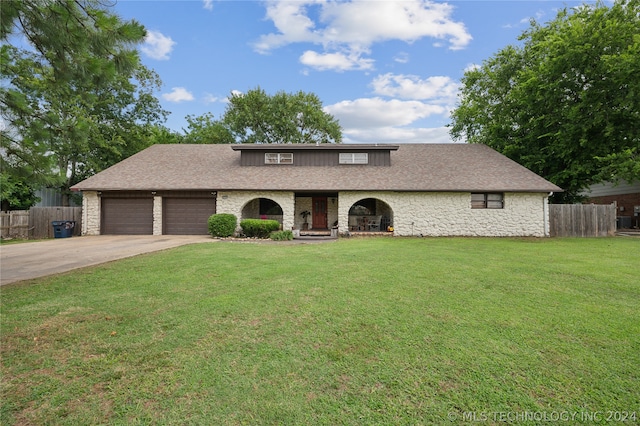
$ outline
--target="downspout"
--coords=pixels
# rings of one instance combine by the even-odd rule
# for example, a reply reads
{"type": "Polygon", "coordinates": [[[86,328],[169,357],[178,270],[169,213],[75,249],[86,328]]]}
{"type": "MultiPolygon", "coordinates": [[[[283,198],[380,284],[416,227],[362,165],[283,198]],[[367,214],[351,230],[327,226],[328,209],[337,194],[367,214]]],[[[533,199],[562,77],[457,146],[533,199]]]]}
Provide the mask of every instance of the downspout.
{"type": "Polygon", "coordinates": [[[550,224],[549,225],[548,204],[548,200],[553,194],[553,192],[549,192],[547,196],[543,200],[543,205],[544,227],[544,236],[546,237],[550,237],[549,232],[550,232],[549,228],[550,224]]]}

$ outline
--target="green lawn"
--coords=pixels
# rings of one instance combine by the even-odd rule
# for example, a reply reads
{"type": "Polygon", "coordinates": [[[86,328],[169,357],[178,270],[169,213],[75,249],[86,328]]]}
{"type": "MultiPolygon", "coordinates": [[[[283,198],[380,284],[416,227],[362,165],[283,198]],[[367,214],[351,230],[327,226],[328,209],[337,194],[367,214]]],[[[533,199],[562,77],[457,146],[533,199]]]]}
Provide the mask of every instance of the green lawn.
{"type": "Polygon", "coordinates": [[[490,425],[513,419],[518,423],[545,423],[541,416],[579,423],[627,414],[625,425],[640,422],[640,240],[631,238],[553,239],[380,238],[376,239],[343,239],[333,243],[308,245],[235,243],[199,244],[1,288],[2,424],[192,424],[213,425],[270,424],[300,425],[307,424],[471,424],[472,415],[490,425]]]}

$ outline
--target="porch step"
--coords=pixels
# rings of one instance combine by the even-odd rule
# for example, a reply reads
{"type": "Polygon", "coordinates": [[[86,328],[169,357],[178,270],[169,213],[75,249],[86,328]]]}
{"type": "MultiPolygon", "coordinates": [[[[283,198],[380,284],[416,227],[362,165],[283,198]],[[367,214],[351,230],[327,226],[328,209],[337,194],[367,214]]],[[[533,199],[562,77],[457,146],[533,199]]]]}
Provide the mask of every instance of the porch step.
{"type": "Polygon", "coordinates": [[[382,231],[377,232],[375,231],[351,231],[347,234],[352,237],[392,237],[394,236],[394,232],[382,231]]]}
{"type": "Polygon", "coordinates": [[[331,236],[331,230],[301,230],[300,232],[300,236],[331,236]]]}

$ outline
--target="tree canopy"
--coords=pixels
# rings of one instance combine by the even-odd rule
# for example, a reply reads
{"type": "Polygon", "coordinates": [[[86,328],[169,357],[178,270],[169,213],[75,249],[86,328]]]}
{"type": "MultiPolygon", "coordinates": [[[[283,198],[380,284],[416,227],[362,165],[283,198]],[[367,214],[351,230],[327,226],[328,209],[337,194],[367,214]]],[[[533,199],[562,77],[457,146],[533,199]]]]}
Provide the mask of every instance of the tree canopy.
{"type": "Polygon", "coordinates": [[[555,196],[554,201],[569,202],[578,200],[580,191],[592,184],[607,181],[640,179],[640,39],[640,0],[621,0],[608,7],[601,3],[561,10],[554,19],[543,26],[531,20],[530,28],[520,36],[521,46],[507,46],[477,68],[466,72],[463,78],[459,104],[452,114],[451,135],[456,139],[464,139],[470,143],[482,143],[490,146],[563,188],[565,192],[555,196]]]}
{"type": "Polygon", "coordinates": [[[269,95],[263,90],[258,87],[243,94],[233,93],[229,99],[229,103],[221,121],[230,132],[234,140],[241,143],[260,143],[275,144],[298,143],[340,143],[342,139],[341,128],[337,120],[329,114],[323,111],[321,102],[315,94],[300,91],[292,94],[281,91],[273,95],[269,95]]]}
{"type": "MultiPolygon", "coordinates": [[[[33,189],[44,185],[58,187],[64,190],[86,177],[146,147],[155,126],[167,118],[153,92],[161,86],[159,77],[140,63],[136,46],[143,42],[146,32],[143,26],[135,21],[124,22],[99,2],[88,0],[53,0],[45,2],[34,0],[3,2],[1,13],[1,40],[0,75],[4,83],[0,91],[0,104],[2,108],[2,151],[1,160],[3,181],[10,181],[17,189],[19,181],[33,189]]],[[[3,187],[2,200],[10,199],[3,187]]]]}
{"type": "Polygon", "coordinates": [[[221,121],[215,120],[214,116],[210,112],[200,116],[187,115],[186,119],[189,127],[185,130],[185,135],[182,141],[183,143],[202,144],[223,144],[234,143],[235,141],[231,132],[221,121]]]}

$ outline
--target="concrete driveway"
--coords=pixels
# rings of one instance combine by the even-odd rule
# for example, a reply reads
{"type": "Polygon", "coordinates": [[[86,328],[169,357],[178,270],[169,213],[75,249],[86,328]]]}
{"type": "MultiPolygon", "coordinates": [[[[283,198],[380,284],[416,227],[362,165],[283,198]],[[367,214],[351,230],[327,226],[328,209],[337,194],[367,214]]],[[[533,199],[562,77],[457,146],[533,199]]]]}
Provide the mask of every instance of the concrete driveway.
{"type": "Polygon", "coordinates": [[[50,275],[146,253],[157,251],[194,243],[211,242],[218,241],[209,236],[105,236],[89,236],[53,239],[45,241],[14,244],[8,244],[0,246],[0,285],[50,275]]]}

